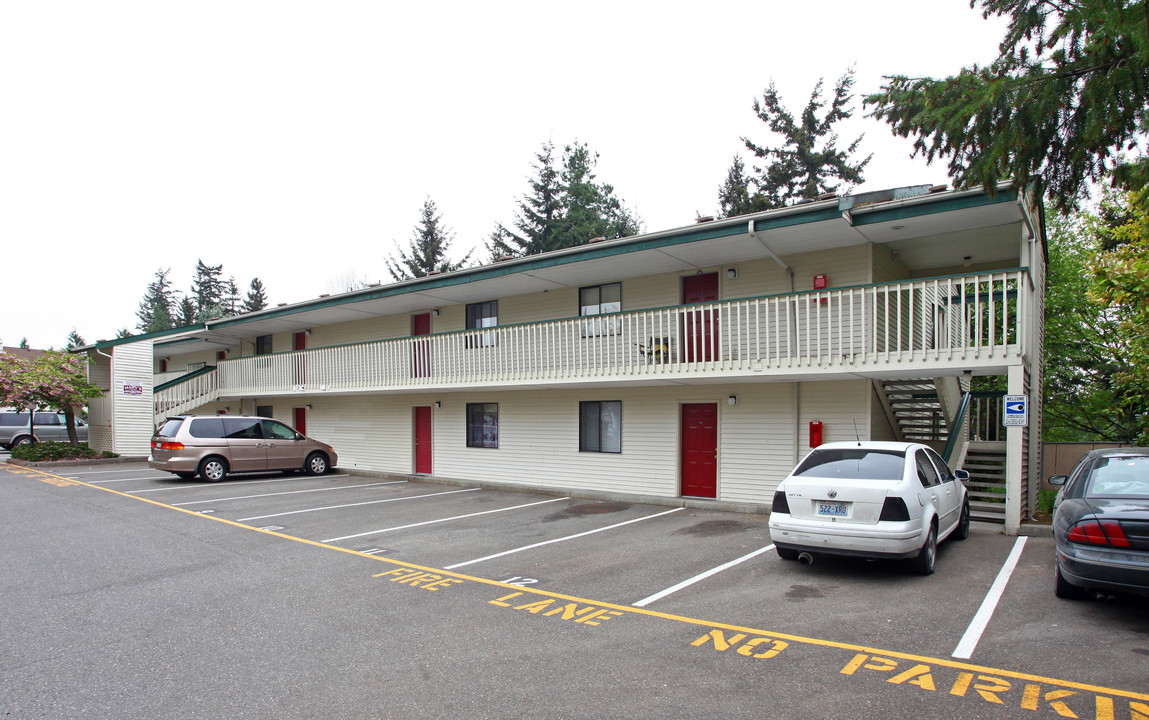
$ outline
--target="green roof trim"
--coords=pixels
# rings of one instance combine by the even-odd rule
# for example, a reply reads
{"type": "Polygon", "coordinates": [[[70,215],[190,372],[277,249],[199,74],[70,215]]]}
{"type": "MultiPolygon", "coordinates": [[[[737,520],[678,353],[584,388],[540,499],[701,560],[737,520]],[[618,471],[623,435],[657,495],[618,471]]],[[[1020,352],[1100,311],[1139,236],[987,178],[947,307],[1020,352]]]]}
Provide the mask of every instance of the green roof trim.
{"type": "Polygon", "coordinates": [[[207,329],[206,323],[148,333],[110,340],[101,341],[75,349],[71,352],[85,352],[89,350],[101,350],[144,340],[151,340],[187,332],[207,329]]]}
{"type": "Polygon", "coordinates": [[[916,217],[998,204],[1015,202],[1018,196],[1013,189],[999,191],[993,198],[983,193],[948,198],[934,203],[914,203],[866,212],[864,207],[852,209],[853,221],[854,226],[889,222],[916,217]]]}

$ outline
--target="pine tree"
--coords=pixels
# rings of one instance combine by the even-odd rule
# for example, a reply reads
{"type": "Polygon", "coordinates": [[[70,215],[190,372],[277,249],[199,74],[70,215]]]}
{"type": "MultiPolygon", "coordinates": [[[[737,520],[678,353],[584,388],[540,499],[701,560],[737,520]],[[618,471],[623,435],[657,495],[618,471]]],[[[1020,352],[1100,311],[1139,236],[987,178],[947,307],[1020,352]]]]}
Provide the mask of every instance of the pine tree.
{"type": "Polygon", "coordinates": [[[519,200],[514,226],[517,234],[499,224],[488,240],[488,249],[493,259],[505,255],[529,255],[553,249],[554,241],[563,212],[562,205],[563,190],[560,184],[559,171],[555,166],[554,145],[552,141],[546,141],[536,156],[536,162],[531,166],[536,174],[528,180],[531,190],[519,200]]]}
{"type": "Polygon", "coordinates": [[[75,328],[73,328],[67,337],[66,346],[67,350],[73,350],[77,348],[85,346],[86,344],[85,340],[79,334],[75,328]]]}
{"type": "Polygon", "coordinates": [[[956,186],[983,185],[992,193],[999,180],[1014,178],[1022,187],[1038,180],[1059,210],[1068,211],[1090,195],[1090,184],[1102,180],[1112,165],[1114,181],[1132,190],[1149,187],[1149,158],[1144,153],[1144,135],[1149,125],[1149,4],[1144,1],[1080,0],[1071,3],[1042,0],[976,0],[986,18],[994,14],[1010,19],[998,58],[987,66],[970,65],[954,76],[940,79],[888,76],[880,92],[867,97],[864,104],[875,107],[871,115],[887,122],[897,136],[914,138],[914,152],[930,160],[949,156],[948,171],[956,186]],[[1135,157],[1125,158],[1124,153],[1137,149],[1135,157]]]}
{"type": "Polygon", "coordinates": [[[751,178],[746,174],[744,161],[739,157],[735,156],[725,182],[719,189],[719,217],[724,218],[769,209],[764,196],[755,194],[751,187],[751,178]]]}
{"type": "Polygon", "coordinates": [[[25,337],[21,339],[19,344],[19,348],[24,349],[30,349],[27,338],[25,337]]]}
{"type": "MultiPolygon", "coordinates": [[[[729,214],[740,214],[757,210],[778,208],[800,199],[812,199],[824,193],[839,191],[842,182],[855,186],[863,182],[863,171],[872,156],[856,162],[851,160],[862,139],[861,135],[844,150],[838,148],[834,124],[852,117],[853,111],[848,107],[852,99],[851,90],[854,83],[854,71],[851,67],[837,82],[828,106],[822,97],[823,80],[817,82],[805,107],[798,119],[784,107],[773,82],[764,92],[761,100],[755,100],[753,108],[759,119],[766,123],[770,131],[782,137],[781,147],[762,146],[746,138],[742,138],[744,145],[757,158],[767,162],[761,167],[755,166],[750,182],[753,192],[747,205],[731,204],[729,214]]],[[[720,191],[720,206],[724,199],[720,191]]]]}
{"type": "Polygon", "coordinates": [[[194,301],[190,296],[182,296],[176,306],[173,320],[178,327],[184,327],[196,324],[196,319],[197,311],[194,301]]]}
{"type": "Polygon", "coordinates": [[[452,262],[448,256],[449,248],[454,238],[453,233],[442,224],[442,217],[438,213],[434,201],[427,197],[422,208],[420,220],[413,233],[407,253],[398,248],[397,255],[385,259],[389,272],[396,281],[424,277],[433,272],[449,272],[465,266],[473,252],[471,251],[458,262],[452,262]]]}
{"type": "Polygon", "coordinates": [[[214,266],[205,265],[201,258],[197,263],[193,279],[192,290],[195,300],[196,311],[195,316],[196,320],[200,322],[209,319],[221,317],[223,313],[222,303],[225,291],[225,283],[220,278],[222,274],[222,264],[214,266]]]}
{"type": "Polygon", "coordinates": [[[257,276],[251,280],[250,287],[242,306],[242,312],[248,313],[264,309],[268,306],[268,301],[262,281],[257,276]]]}
{"type": "Polygon", "coordinates": [[[160,268],[156,272],[154,281],[149,284],[137,311],[138,322],[136,327],[143,333],[147,333],[170,329],[173,325],[171,317],[172,313],[173,293],[168,275],[171,269],[160,268]]]}
{"type": "Polygon", "coordinates": [[[221,308],[225,316],[234,316],[238,314],[240,310],[240,299],[238,287],[235,282],[234,276],[230,276],[227,280],[223,282],[223,294],[221,298],[221,308]]]}
{"type": "Polygon", "coordinates": [[[615,195],[612,185],[596,182],[594,171],[599,155],[589,150],[587,145],[576,140],[573,144],[565,146],[560,168],[555,168],[554,143],[546,142],[536,157],[537,163],[532,166],[537,174],[529,181],[531,191],[521,199],[514,226],[517,233],[498,224],[488,239],[487,247],[493,259],[503,255],[522,256],[546,252],[582,244],[595,237],[616,238],[641,233],[642,223],[615,195]]]}

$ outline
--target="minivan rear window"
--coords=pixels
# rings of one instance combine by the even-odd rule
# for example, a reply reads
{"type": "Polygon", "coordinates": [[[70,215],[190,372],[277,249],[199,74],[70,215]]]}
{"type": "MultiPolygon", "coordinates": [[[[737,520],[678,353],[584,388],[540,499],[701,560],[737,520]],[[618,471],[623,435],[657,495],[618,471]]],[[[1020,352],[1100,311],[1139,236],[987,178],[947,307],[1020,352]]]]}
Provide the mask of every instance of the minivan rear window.
{"type": "Polygon", "coordinates": [[[167,438],[174,437],[183,423],[182,419],[177,418],[166,420],[164,424],[159,428],[156,434],[159,437],[165,437],[167,438]]]}
{"type": "Polygon", "coordinates": [[[857,448],[814,450],[799,466],[792,475],[837,479],[901,480],[903,476],[905,458],[904,451],[857,448]]]}
{"type": "Polygon", "coordinates": [[[224,438],[224,428],[223,419],[218,417],[193,419],[188,430],[190,436],[197,438],[224,438]]]}

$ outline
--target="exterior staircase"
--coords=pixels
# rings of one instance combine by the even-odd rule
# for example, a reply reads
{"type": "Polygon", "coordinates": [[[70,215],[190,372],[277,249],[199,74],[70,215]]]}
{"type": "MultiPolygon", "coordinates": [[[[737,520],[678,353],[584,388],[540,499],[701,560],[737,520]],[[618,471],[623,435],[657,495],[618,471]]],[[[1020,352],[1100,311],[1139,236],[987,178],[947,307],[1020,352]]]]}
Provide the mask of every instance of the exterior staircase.
{"type": "Polygon", "coordinates": [[[932,444],[945,442],[949,435],[948,425],[936,387],[931,379],[875,381],[875,387],[891,421],[896,433],[901,441],[932,444]]]}
{"type": "Polygon", "coordinates": [[[166,417],[183,413],[207,403],[213,402],[219,398],[218,376],[214,366],[207,366],[156,386],[153,390],[153,402],[154,424],[158,427],[166,417]]]}
{"type": "Polygon", "coordinates": [[[970,479],[965,483],[969,494],[971,514],[973,520],[1004,523],[1006,511],[1006,442],[975,441],[970,443],[963,468],[970,473],[970,479]]]}

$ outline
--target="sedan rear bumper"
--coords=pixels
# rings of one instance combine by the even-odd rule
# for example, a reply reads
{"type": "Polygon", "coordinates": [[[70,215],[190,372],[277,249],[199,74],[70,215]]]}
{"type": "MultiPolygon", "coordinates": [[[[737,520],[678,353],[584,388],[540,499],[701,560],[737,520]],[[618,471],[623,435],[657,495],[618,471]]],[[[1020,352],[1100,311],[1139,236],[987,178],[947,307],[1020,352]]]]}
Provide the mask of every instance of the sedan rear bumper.
{"type": "Polygon", "coordinates": [[[906,522],[880,522],[874,525],[852,526],[842,523],[799,521],[788,518],[775,519],[773,515],[769,523],[772,540],[777,547],[802,551],[878,558],[897,559],[915,557],[925,543],[925,533],[918,527],[906,522]]]}
{"type": "Polygon", "coordinates": [[[1080,548],[1070,544],[1064,545],[1059,544],[1057,548],[1058,563],[1063,577],[1072,585],[1100,591],[1131,593],[1149,596],[1149,557],[1142,553],[1134,553],[1098,548],[1080,548]]]}

